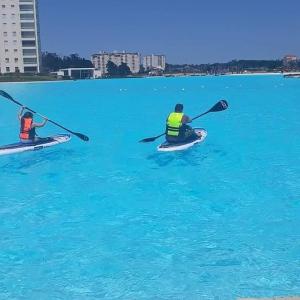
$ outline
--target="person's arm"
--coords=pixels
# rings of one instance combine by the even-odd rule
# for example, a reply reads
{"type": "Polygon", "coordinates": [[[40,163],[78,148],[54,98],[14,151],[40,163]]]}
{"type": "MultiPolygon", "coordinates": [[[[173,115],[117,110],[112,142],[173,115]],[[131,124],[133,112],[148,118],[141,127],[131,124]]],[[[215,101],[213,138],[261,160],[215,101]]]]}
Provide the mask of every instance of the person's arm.
{"type": "Polygon", "coordinates": [[[46,124],[48,120],[47,118],[44,118],[44,121],[40,123],[34,123],[32,124],[32,128],[37,128],[44,127],[46,124]]]}
{"type": "Polygon", "coordinates": [[[22,115],[25,108],[23,105],[18,114],[18,118],[20,122],[21,121],[22,115]]]}
{"type": "Polygon", "coordinates": [[[192,121],[192,119],[186,115],[184,115],[182,119],[182,123],[185,124],[193,122],[192,121]]]}

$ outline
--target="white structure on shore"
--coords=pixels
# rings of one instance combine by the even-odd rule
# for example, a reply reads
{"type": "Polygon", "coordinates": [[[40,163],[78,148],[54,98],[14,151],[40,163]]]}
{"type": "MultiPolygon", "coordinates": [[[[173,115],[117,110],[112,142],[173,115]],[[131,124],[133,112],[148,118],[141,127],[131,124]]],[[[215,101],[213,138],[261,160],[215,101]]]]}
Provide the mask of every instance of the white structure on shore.
{"type": "Polygon", "coordinates": [[[40,72],[40,62],[41,58],[40,51],[39,25],[38,16],[38,0],[1,0],[0,4],[0,72],[3,73],[18,72],[33,73],[40,72]]]}
{"type": "Polygon", "coordinates": [[[159,69],[163,71],[165,70],[166,66],[166,59],[165,55],[157,55],[151,54],[153,55],[148,55],[143,58],[143,66],[145,70],[148,70],[159,69]]]}
{"type": "Polygon", "coordinates": [[[108,62],[110,61],[117,65],[118,66],[122,64],[120,63],[125,63],[130,69],[130,71],[134,74],[138,73],[140,70],[140,57],[139,53],[131,53],[123,51],[124,52],[111,52],[113,53],[101,51],[103,52],[92,55],[92,62],[94,66],[97,70],[100,70],[102,74],[108,73],[106,67],[108,62]]]}
{"type": "Polygon", "coordinates": [[[285,55],[283,58],[283,65],[285,66],[289,66],[298,62],[299,60],[297,56],[295,55],[289,54],[291,55],[285,55]]]}

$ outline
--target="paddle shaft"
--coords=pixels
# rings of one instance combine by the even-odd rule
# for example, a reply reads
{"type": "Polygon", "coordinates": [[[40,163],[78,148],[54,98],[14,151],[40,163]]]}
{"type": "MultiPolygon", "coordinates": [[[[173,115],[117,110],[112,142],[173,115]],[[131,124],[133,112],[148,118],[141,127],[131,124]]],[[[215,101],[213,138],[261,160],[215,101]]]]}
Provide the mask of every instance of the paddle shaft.
{"type": "Polygon", "coordinates": [[[46,118],[46,117],[35,111],[27,107],[26,107],[16,100],[15,99],[11,99],[11,101],[12,101],[18,105],[22,107],[23,107],[29,111],[30,111],[35,114],[45,119],[55,125],[73,134],[75,134],[74,132],[57,123],[56,122],[46,118]]]}

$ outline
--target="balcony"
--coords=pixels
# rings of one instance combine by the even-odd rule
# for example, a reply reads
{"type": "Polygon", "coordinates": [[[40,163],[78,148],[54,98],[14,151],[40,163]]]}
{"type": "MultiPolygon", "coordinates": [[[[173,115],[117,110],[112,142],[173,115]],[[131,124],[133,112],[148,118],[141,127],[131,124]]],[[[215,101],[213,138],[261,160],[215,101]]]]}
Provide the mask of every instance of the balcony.
{"type": "Polygon", "coordinates": [[[29,4],[21,4],[23,5],[19,5],[20,11],[23,12],[33,12],[34,10],[34,6],[29,4]]]}
{"type": "Polygon", "coordinates": [[[23,49],[23,57],[36,57],[37,53],[36,49],[23,49]]]}
{"type": "Polygon", "coordinates": [[[22,47],[27,48],[35,48],[36,46],[36,41],[34,40],[22,40],[22,47]]]}
{"type": "Polygon", "coordinates": [[[31,14],[27,14],[21,13],[20,16],[20,20],[23,21],[34,21],[34,19],[35,21],[34,14],[30,13],[31,14]]]}
{"type": "Polygon", "coordinates": [[[25,58],[27,57],[23,58],[23,61],[24,65],[36,65],[37,63],[37,58],[25,58]]]}
{"type": "Polygon", "coordinates": [[[21,25],[21,29],[24,30],[35,30],[35,23],[33,22],[23,23],[22,21],[21,25]]]}
{"type": "Polygon", "coordinates": [[[21,38],[24,39],[34,39],[35,37],[35,31],[22,31],[21,34],[21,38]]]}

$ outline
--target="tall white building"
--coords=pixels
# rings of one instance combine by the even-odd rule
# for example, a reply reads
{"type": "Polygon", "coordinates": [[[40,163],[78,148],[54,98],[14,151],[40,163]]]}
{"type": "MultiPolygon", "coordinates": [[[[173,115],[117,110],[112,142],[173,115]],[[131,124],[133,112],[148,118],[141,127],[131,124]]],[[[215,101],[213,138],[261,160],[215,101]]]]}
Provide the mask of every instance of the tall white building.
{"type": "Polygon", "coordinates": [[[94,66],[97,70],[100,70],[102,74],[108,73],[106,68],[108,61],[111,61],[118,66],[122,63],[124,63],[129,67],[131,72],[135,74],[139,72],[140,70],[140,57],[139,53],[129,53],[124,51],[122,52],[114,52],[110,53],[101,51],[100,53],[92,55],[92,62],[94,66]]]}
{"type": "Polygon", "coordinates": [[[18,72],[33,73],[40,72],[41,64],[39,29],[38,12],[38,0],[0,0],[0,69],[1,73],[18,72]]]}
{"type": "Polygon", "coordinates": [[[153,55],[148,55],[143,58],[143,66],[145,70],[158,69],[165,70],[166,66],[166,59],[165,55],[155,55],[151,54],[153,55]]]}

